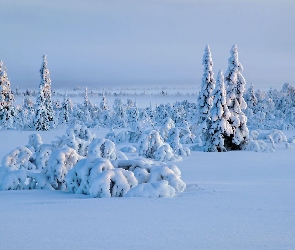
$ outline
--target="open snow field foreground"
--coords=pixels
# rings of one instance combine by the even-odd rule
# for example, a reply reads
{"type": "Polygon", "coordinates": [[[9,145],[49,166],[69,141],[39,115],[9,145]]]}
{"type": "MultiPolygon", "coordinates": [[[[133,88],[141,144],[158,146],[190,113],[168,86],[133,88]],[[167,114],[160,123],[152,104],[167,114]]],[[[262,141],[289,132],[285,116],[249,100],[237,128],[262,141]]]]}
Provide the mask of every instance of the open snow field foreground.
{"type": "MultiPolygon", "coordinates": [[[[36,190],[0,191],[0,249],[268,249],[295,249],[295,169],[294,158],[295,148],[287,149],[282,145],[278,145],[276,152],[268,153],[260,153],[244,151],[216,153],[192,152],[191,156],[184,157],[183,161],[175,163],[182,172],[182,179],[187,185],[185,191],[172,198],[95,198],[84,195],[71,194],[63,191],[36,190]]],[[[0,158],[18,146],[27,144],[28,137],[33,131],[0,131],[0,137],[2,142],[0,146],[0,158]]],[[[52,141],[56,135],[61,135],[65,130],[55,130],[47,132],[40,131],[44,144],[52,141]]],[[[106,130],[95,130],[97,136],[103,136],[106,130]]],[[[287,131],[288,138],[295,135],[295,131],[287,131]]]]}

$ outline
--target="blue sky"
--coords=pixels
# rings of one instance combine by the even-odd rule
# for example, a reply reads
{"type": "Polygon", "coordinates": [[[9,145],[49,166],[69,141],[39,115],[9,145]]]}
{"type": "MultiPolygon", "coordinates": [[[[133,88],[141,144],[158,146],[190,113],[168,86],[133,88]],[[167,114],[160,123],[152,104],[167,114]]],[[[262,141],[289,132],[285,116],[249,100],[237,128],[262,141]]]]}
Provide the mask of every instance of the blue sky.
{"type": "Polygon", "coordinates": [[[82,85],[104,87],[112,86],[123,87],[136,85],[146,87],[150,85],[199,85],[202,77],[202,56],[206,44],[210,45],[214,63],[214,71],[216,76],[219,69],[226,70],[230,47],[237,43],[239,50],[239,58],[244,67],[244,76],[249,86],[251,82],[258,88],[280,87],[286,82],[295,85],[294,71],[295,65],[295,34],[294,30],[295,20],[295,1],[274,1],[270,0],[250,1],[226,1],[162,0],[73,0],[69,1],[61,0],[42,1],[38,0],[1,0],[0,5],[1,43],[0,56],[7,68],[12,87],[39,87],[39,71],[43,53],[47,54],[53,87],[65,87],[82,85]]]}

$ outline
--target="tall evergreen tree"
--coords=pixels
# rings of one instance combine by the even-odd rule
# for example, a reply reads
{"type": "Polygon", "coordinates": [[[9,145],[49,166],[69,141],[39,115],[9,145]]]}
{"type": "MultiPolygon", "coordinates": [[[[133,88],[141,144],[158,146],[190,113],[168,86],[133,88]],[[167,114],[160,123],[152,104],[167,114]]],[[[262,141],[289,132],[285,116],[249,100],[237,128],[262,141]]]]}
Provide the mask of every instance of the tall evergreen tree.
{"type": "Polygon", "coordinates": [[[203,56],[203,61],[202,63],[204,67],[203,72],[202,83],[201,88],[198,99],[198,111],[199,113],[198,124],[207,123],[212,105],[212,98],[211,94],[215,87],[215,82],[213,70],[213,62],[209,46],[208,44],[205,48],[205,52],[203,56]]]}
{"type": "Polygon", "coordinates": [[[34,122],[36,131],[37,130],[48,130],[55,127],[54,120],[54,113],[52,104],[51,93],[51,82],[49,70],[48,71],[47,64],[46,55],[43,55],[43,59],[40,71],[41,79],[41,81],[39,87],[39,94],[37,98],[36,107],[36,117],[34,122]]]}
{"type": "Polygon", "coordinates": [[[245,89],[246,82],[242,74],[243,68],[242,64],[238,61],[238,49],[236,45],[233,45],[231,51],[230,50],[231,55],[228,61],[228,69],[225,75],[225,80],[227,87],[227,104],[231,115],[228,122],[232,125],[233,135],[225,137],[225,144],[226,148],[233,150],[237,150],[242,148],[243,144],[247,143],[249,136],[249,131],[246,124],[247,118],[243,111],[248,107],[245,101],[243,96],[245,89]]]}
{"type": "Polygon", "coordinates": [[[14,101],[14,97],[11,90],[10,86],[10,82],[7,75],[5,66],[3,65],[3,61],[0,61],[0,120],[3,126],[6,122],[6,121],[11,119],[13,115],[13,109],[12,105],[14,101]]]}
{"type": "Polygon", "coordinates": [[[226,151],[224,143],[224,138],[231,135],[233,133],[232,128],[228,121],[231,115],[226,102],[226,91],[225,89],[223,72],[221,69],[218,74],[217,80],[217,84],[216,88],[213,93],[214,98],[213,101],[213,106],[211,110],[211,119],[209,131],[209,139],[206,146],[205,151],[220,152],[226,151]]]}

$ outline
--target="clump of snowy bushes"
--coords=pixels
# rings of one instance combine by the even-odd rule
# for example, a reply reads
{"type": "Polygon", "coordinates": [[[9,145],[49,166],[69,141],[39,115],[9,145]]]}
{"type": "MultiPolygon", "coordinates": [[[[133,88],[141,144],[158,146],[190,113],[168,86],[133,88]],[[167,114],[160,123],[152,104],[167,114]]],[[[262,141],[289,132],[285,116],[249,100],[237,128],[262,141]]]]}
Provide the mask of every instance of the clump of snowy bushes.
{"type": "Polygon", "coordinates": [[[88,194],[94,197],[121,197],[125,196],[148,197],[173,197],[176,193],[183,192],[186,186],[180,177],[180,170],[175,165],[169,166],[165,165],[153,166],[141,160],[117,160],[111,163],[109,160],[100,158],[89,158],[80,160],[69,172],[66,178],[67,185],[70,192],[81,194],[88,194]]]}
{"type": "MultiPolygon", "coordinates": [[[[183,192],[186,186],[180,177],[180,170],[174,165],[168,165],[162,162],[156,165],[150,160],[128,160],[124,153],[116,149],[115,143],[108,139],[98,138],[87,128],[81,125],[77,125],[69,127],[65,134],[50,144],[43,144],[40,134],[30,135],[27,147],[19,147],[8,154],[3,158],[0,170],[0,190],[45,189],[63,190],[73,193],[89,195],[93,197],[101,198],[106,197],[173,197],[176,193],[183,192]]],[[[178,155],[174,154],[171,147],[161,139],[159,132],[154,130],[141,134],[142,140],[138,148],[142,155],[148,156],[153,159],[166,160],[177,159],[178,155]],[[154,136],[151,144],[145,145],[149,135],[154,136]]],[[[125,152],[137,152],[136,148],[132,146],[125,146],[125,152]]]]}

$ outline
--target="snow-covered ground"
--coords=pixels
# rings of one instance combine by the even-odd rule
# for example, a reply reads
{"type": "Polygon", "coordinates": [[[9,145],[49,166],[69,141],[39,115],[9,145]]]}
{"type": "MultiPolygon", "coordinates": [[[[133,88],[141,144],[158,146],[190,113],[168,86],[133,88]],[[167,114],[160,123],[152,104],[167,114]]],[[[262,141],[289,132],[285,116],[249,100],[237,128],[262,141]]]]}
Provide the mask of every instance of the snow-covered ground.
{"type": "MultiPolygon", "coordinates": [[[[295,201],[294,197],[295,189],[295,178],[294,149],[285,149],[282,143],[274,153],[238,152],[214,153],[192,152],[191,156],[184,157],[183,161],[176,163],[182,173],[182,179],[187,185],[187,190],[173,198],[160,198],[156,199],[142,198],[105,198],[97,199],[84,195],[70,194],[66,192],[38,190],[28,191],[0,191],[0,249],[268,249],[295,249],[295,201]]],[[[31,131],[0,131],[0,137],[2,142],[0,146],[0,158],[18,146],[26,145],[31,131]]],[[[64,133],[65,129],[46,132],[40,132],[43,142],[48,143],[55,139],[55,135],[60,135],[64,133]]],[[[95,130],[97,136],[103,136],[108,130],[95,130]]],[[[295,135],[295,131],[287,131],[287,138],[295,135]]]]}

